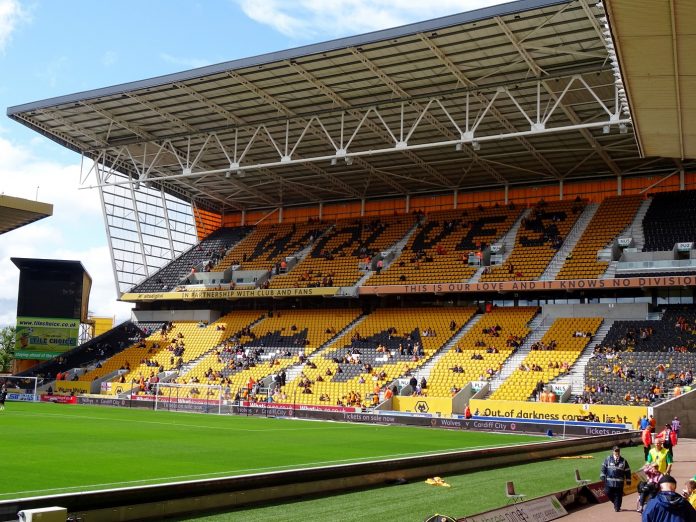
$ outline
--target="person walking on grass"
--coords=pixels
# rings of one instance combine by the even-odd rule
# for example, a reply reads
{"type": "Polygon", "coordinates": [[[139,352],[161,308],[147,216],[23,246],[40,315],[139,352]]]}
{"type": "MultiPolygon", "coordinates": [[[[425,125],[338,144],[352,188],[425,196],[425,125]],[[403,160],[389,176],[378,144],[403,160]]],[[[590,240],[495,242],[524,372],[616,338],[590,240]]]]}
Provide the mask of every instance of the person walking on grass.
{"type": "Polygon", "coordinates": [[[601,468],[600,478],[604,483],[606,495],[613,504],[616,512],[621,511],[623,495],[624,483],[631,485],[631,472],[630,467],[626,459],[621,456],[619,446],[614,446],[612,452],[604,461],[601,468]]]}

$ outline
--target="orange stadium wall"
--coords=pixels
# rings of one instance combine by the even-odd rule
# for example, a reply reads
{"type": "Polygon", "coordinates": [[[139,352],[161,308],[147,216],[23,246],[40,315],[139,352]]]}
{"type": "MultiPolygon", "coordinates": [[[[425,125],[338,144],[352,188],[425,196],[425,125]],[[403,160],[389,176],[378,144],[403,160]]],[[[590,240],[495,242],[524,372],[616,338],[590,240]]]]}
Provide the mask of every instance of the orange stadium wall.
{"type": "MultiPolygon", "coordinates": [[[[194,209],[199,238],[204,237],[221,226],[229,227],[262,223],[267,224],[282,222],[303,222],[320,217],[325,221],[364,216],[393,215],[417,210],[428,212],[455,208],[455,192],[446,195],[413,196],[407,204],[406,198],[395,198],[366,201],[363,210],[360,201],[326,204],[320,209],[318,205],[277,209],[248,211],[243,221],[241,212],[233,212],[223,216],[199,209],[194,209]]],[[[660,174],[645,176],[623,177],[621,183],[621,195],[648,194],[680,190],[680,176],[676,173],[671,176],[664,176],[660,174]]],[[[617,178],[565,183],[563,187],[563,199],[573,199],[579,196],[592,202],[598,203],[611,196],[617,196],[619,189],[619,184],[617,178]]],[[[523,206],[532,206],[542,199],[551,201],[561,199],[561,189],[558,183],[522,187],[511,187],[508,191],[508,202],[523,206]]],[[[487,190],[460,192],[456,193],[456,208],[468,208],[505,203],[505,191],[503,187],[487,190]]],[[[696,189],[696,173],[684,173],[684,190],[696,189]]]]}

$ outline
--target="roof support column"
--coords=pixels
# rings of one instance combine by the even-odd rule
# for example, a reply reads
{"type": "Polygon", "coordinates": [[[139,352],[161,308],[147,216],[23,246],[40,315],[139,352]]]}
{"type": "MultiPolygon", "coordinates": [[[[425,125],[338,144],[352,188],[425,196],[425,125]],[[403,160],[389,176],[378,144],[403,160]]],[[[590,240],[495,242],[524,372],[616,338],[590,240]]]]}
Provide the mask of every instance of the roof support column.
{"type": "Polygon", "coordinates": [[[504,188],[504,201],[505,205],[508,205],[509,203],[509,184],[507,183],[505,183],[504,188]]]}
{"type": "Polygon", "coordinates": [[[362,218],[365,214],[365,201],[364,197],[361,201],[360,215],[362,218]]]}
{"type": "Polygon", "coordinates": [[[278,223],[282,223],[283,221],[283,207],[279,207],[278,210],[278,223]]]}
{"type": "Polygon", "coordinates": [[[111,261],[112,269],[114,277],[117,298],[120,298],[122,293],[120,289],[118,271],[115,258],[111,232],[109,228],[109,222],[106,201],[104,196],[105,168],[100,167],[99,161],[99,157],[94,163],[95,175],[99,184],[98,188],[104,223],[111,261]]]}
{"type": "Polygon", "coordinates": [[[246,226],[246,209],[242,209],[241,214],[241,224],[242,226],[246,226]]]}
{"type": "Polygon", "coordinates": [[[407,194],[405,198],[405,213],[410,213],[410,194],[407,194]]]}
{"type": "Polygon", "coordinates": [[[457,209],[458,207],[458,191],[456,188],[453,193],[453,209],[457,209]]]}
{"type": "Polygon", "coordinates": [[[617,195],[622,195],[622,176],[618,175],[620,176],[617,176],[617,195]]]}
{"type": "Polygon", "coordinates": [[[319,202],[318,209],[318,218],[321,222],[323,219],[323,202],[319,202]]]}
{"type": "Polygon", "coordinates": [[[564,182],[562,178],[560,181],[559,179],[559,200],[563,200],[564,196],[564,182]]]}
{"type": "Polygon", "coordinates": [[[679,171],[679,190],[681,191],[685,190],[685,172],[683,166],[679,171]]]}

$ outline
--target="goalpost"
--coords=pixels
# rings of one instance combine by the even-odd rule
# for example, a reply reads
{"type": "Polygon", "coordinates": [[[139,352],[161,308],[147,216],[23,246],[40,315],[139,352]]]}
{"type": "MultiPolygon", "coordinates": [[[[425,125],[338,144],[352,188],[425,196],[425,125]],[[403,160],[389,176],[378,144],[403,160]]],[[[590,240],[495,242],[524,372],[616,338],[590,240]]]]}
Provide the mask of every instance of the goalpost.
{"type": "Polygon", "coordinates": [[[37,377],[21,377],[0,375],[0,387],[6,386],[7,390],[7,400],[12,401],[35,402],[39,400],[38,390],[39,380],[37,377]]]}
{"type": "Polygon", "coordinates": [[[185,384],[167,383],[160,382],[156,384],[155,393],[155,410],[178,411],[205,413],[213,413],[220,414],[222,409],[223,397],[223,390],[221,385],[214,385],[198,383],[185,384]]]}

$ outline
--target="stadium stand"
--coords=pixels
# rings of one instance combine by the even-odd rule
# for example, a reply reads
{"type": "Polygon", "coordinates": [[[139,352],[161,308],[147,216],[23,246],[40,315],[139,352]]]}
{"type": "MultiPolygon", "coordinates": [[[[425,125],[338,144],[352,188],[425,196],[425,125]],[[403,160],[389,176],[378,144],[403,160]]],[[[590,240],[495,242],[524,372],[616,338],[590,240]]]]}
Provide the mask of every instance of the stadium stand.
{"type": "Polygon", "coordinates": [[[528,324],[539,311],[536,307],[504,307],[495,309],[483,315],[479,321],[451,348],[437,361],[430,374],[429,396],[448,397],[454,395],[470,382],[489,380],[499,372],[499,370],[510,355],[514,354],[530,332],[528,324]]]}
{"type": "Polygon", "coordinates": [[[667,309],[661,320],[629,321],[619,321],[615,322],[601,345],[597,347],[585,370],[585,392],[578,400],[593,403],[648,405],[674,394],[675,388],[690,387],[693,380],[693,355],[696,351],[696,309],[685,308],[667,309]]]}
{"type": "Polygon", "coordinates": [[[546,202],[542,200],[535,205],[530,216],[523,220],[515,241],[515,245],[510,255],[502,265],[492,266],[481,275],[480,281],[535,280],[541,275],[551,260],[585,207],[585,201],[564,201],[546,202]]]}
{"type": "Polygon", "coordinates": [[[478,267],[468,265],[468,253],[479,252],[502,236],[512,225],[521,211],[513,206],[508,208],[504,207],[484,207],[434,212],[426,215],[400,255],[386,270],[372,275],[366,284],[371,285],[394,285],[414,282],[419,283],[455,282],[466,281],[472,277],[478,267]]]}
{"type": "MultiPolygon", "coordinates": [[[[412,375],[439,351],[474,314],[475,308],[470,307],[427,308],[378,309],[367,316],[364,320],[341,336],[329,350],[311,358],[302,369],[302,373],[283,390],[286,395],[301,404],[319,404],[369,406],[379,399],[379,393],[397,377],[412,375]]],[[[426,396],[429,391],[427,387],[421,392],[426,396]]]]}
{"type": "Polygon", "coordinates": [[[249,231],[249,227],[236,227],[232,228],[220,228],[171,262],[163,267],[152,276],[148,278],[140,284],[135,286],[131,291],[136,293],[157,292],[172,290],[184,280],[191,272],[192,268],[203,271],[205,265],[209,262],[213,265],[223,257],[228,249],[240,241],[249,231]]]}
{"type": "Polygon", "coordinates": [[[220,343],[226,336],[227,329],[234,326],[234,315],[228,315],[211,324],[193,321],[179,321],[170,323],[170,328],[165,331],[166,325],[161,329],[154,331],[146,338],[124,350],[106,361],[98,367],[80,376],[79,380],[89,382],[106,376],[112,372],[120,372],[112,378],[112,382],[127,383],[136,382],[142,390],[145,381],[152,376],[177,369],[181,369],[183,365],[197,358],[220,343]]]}
{"type": "Polygon", "coordinates": [[[696,221],[694,217],[696,213],[696,190],[660,193],[653,195],[653,200],[643,220],[643,227],[645,238],[644,251],[671,251],[677,242],[696,242],[696,221]]]}
{"type": "Polygon", "coordinates": [[[606,246],[630,224],[633,217],[640,206],[642,198],[638,196],[609,197],[603,201],[561,269],[555,279],[596,278],[605,272],[610,263],[597,261],[597,252],[606,246]]]}
{"type": "Polygon", "coordinates": [[[98,361],[108,359],[128,347],[146,337],[150,325],[141,323],[137,324],[130,321],[126,321],[99,336],[95,337],[73,349],[62,354],[58,357],[41,363],[18,375],[29,377],[42,377],[46,380],[53,380],[58,373],[62,373],[75,368],[85,367],[98,361]]]}
{"type": "Polygon", "coordinates": [[[271,270],[276,266],[276,273],[280,273],[280,266],[288,256],[295,254],[308,246],[328,228],[327,224],[311,223],[277,223],[269,225],[265,224],[258,225],[249,235],[230,251],[217,265],[217,270],[223,270],[234,265],[239,265],[242,270],[271,270]]]}
{"type": "Polygon", "coordinates": [[[289,310],[266,315],[249,328],[236,330],[234,335],[230,336],[212,353],[208,354],[190,370],[179,377],[176,381],[183,384],[199,382],[213,384],[222,384],[236,394],[241,390],[244,396],[252,394],[254,385],[266,377],[277,375],[292,365],[304,360],[359,317],[360,310],[338,309],[340,310],[322,309],[320,310],[289,310]]]}
{"type": "Polygon", "coordinates": [[[271,280],[270,288],[327,286],[352,286],[365,274],[364,269],[365,265],[371,265],[374,257],[387,250],[404,237],[414,223],[413,215],[402,214],[396,216],[363,218],[338,221],[330,230],[316,240],[310,254],[293,268],[289,274],[276,276],[271,280]],[[366,264],[365,259],[370,260],[366,264]]]}
{"type": "Polygon", "coordinates": [[[588,318],[557,318],[541,340],[533,345],[530,352],[515,371],[491,394],[490,399],[515,400],[527,401],[541,382],[546,384],[562,373],[567,373],[576,360],[587,345],[601,324],[603,319],[596,317],[588,318]]]}

